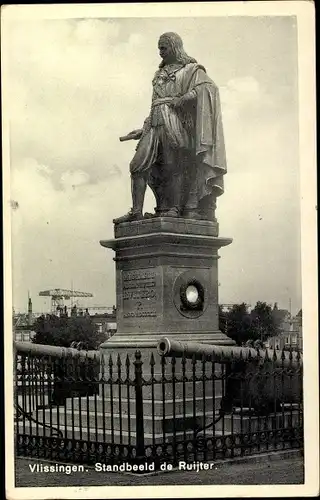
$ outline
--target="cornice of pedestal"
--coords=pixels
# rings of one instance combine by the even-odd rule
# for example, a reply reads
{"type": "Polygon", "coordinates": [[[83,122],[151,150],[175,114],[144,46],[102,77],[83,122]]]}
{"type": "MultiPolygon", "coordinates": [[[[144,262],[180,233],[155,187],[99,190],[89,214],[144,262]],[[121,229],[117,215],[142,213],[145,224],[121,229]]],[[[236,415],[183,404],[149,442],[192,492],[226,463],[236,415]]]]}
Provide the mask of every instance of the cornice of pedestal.
{"type": "Polygon", "coordinates": [[[214,221],[204,220],[198,220],[181,218],[163,217],[155,217],[153,218],[117,224],[114,227],[114,234],[115,238],[134,236],[153,233],[164,232],[182,234],[196,234],[205,236],[218,236],[219,229],[219,225],[216,219],[214,221]]]}
{"type": "Polygon", "coordinates": [[[121,237],[109,240],[100,240],[101,246],[115,250],[119,250],[127,248],[143,246],[159,246],[163,244],[184,245],[190,247],[208,247],[218,249],[224,246],[226,246],[232,243],[232,238],[228,238],[195,234],[183,234],[166,232],[160,232],[131,236],[121,237]]]}

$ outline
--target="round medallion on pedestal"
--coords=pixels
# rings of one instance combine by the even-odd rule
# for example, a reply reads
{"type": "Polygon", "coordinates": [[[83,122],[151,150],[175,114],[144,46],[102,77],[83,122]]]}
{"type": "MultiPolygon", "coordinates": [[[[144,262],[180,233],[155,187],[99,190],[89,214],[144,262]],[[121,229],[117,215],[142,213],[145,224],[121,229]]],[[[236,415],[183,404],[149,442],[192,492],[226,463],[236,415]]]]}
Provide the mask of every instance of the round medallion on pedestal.
{"type": "Polygon", "coordinates": [[[192,271],[188,271],[178,276],[173,285],[173,301],[179,313],[186,317],[193,318],[197,318],[203,314],[208,304],[206,288],[203,283],[202,276],[197,276],[197,270],[192,271]]]}

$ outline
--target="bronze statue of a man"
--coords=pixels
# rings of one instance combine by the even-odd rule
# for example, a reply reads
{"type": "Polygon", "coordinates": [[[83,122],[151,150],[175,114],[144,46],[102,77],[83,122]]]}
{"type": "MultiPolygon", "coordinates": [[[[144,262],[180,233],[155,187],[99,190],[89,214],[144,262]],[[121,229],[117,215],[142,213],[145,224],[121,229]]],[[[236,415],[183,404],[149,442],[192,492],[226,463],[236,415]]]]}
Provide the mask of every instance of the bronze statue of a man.
{"type": "Polygon", "coordinates": [[[184,51],[182,40],[177,33],[164,33],[159,40],[158,47],[162,61],[152,81],[153,91],[150,115],[145,121],[142,129],[135,130],[119,140],[139,139],[134,157],[130,164],[132,187],[132,208],[129,213],[113,221],[117,223],[143,219],[143,203],[147,184],[151,187],[156,199],[155,216],[178,217],[213,220],[217,197],[223,193],[223,176],[226,172],[226,158],[218,87],[206,74],[206,70],[184,51]]]}

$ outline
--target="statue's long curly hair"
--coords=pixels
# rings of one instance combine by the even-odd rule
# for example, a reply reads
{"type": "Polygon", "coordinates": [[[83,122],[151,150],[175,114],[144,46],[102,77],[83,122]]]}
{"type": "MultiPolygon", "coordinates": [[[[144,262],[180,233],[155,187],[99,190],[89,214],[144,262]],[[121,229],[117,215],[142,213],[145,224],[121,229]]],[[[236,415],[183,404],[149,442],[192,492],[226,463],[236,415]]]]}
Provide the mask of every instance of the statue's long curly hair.
{"type": "MultiPolygon", "coordinates": [[[[192,57],[188,56],[183,47],[183,42],[181,38],[177,33],[172,32],[168,32],[160,35],[159,41],[162,40],[168,41],[176,58],[177,62],[178,62],[184,65],[190,63],[197,63],[196,59],[192,57]]],[[[159,66],[160,69],[166,64],[162,61],[159,66]]]]}

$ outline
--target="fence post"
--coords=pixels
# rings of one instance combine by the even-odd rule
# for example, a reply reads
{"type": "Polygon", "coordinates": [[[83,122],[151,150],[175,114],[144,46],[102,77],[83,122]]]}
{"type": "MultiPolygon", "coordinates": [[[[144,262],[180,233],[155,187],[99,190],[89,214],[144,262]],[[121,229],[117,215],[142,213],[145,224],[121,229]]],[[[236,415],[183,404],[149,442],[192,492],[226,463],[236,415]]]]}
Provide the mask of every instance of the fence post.
{"type": "Polygon", "coordinates": [[[145,452],[144,447],[144,432],[143,409],[143,399],[142,388],[143,384],[142,373],[142,367],[141,352],[137,350],[135,353],[135,359],[134,363],[135,369],[135,378],[134,382],[135,388],[136,417],[136,449],[137,457],[138,461],[144,459],[145,452]]]}

